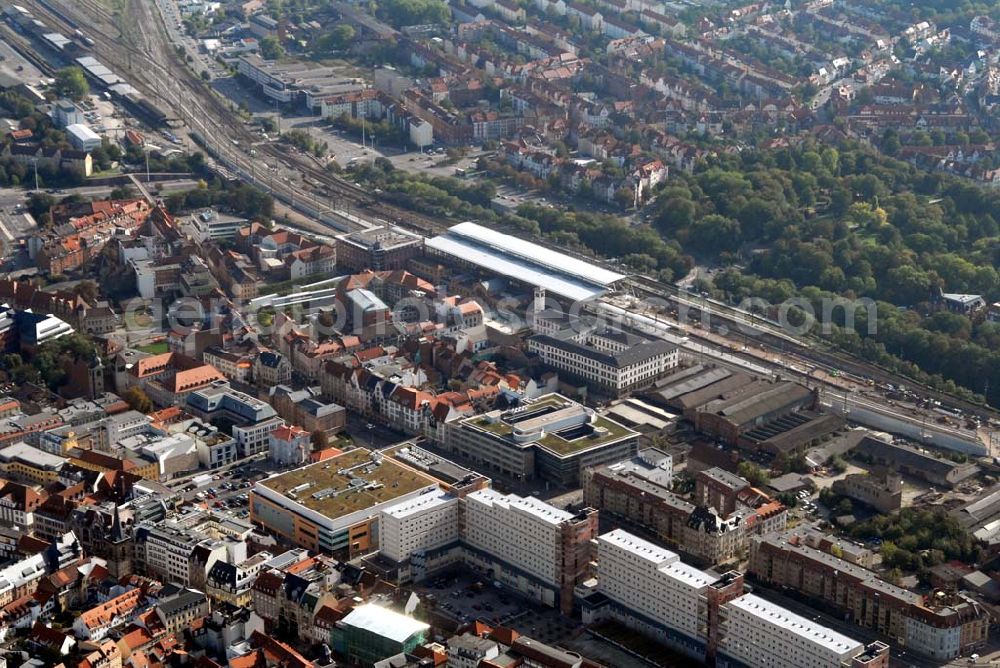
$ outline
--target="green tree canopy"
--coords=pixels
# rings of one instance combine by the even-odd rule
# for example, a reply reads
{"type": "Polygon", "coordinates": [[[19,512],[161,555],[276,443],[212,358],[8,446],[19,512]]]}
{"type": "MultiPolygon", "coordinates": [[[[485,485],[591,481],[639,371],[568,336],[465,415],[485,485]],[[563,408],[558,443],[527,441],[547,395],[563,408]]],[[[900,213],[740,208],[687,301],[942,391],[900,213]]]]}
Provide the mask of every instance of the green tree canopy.
{"type": "Polygon", "coordinates": [[[259,46],[262,57],[268,60],[276,60],[281,58],[285,52],[278,38],[272,35],[263,38],[260,42],[259,46]]]}
{"type": "Polygon", "coordinates": [[[77,66],[69,66],[56,71],[54,78],[53,89],[58,95],[70,98],[76,100],[80,100],[89,94],[89,86],[83,70],[77,66]]]}

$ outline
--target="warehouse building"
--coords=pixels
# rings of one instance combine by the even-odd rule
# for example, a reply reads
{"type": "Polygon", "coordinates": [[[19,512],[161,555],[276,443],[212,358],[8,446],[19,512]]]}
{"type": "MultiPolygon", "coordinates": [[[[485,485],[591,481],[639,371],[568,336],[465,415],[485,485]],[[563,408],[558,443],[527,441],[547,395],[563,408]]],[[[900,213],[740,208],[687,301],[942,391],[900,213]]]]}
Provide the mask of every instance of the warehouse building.
{"type": "MultiPolygon", "coordinates": [[[[330,96],[362,91],[369,87],[362,79],[354,77],[345,77],[338,68],[320,67],[313,63],[282,63],[266,60],[257,54],[248,54],[240,57],[237,63],[237,72],[255,85],[263,95],[279,103],[304,107],[317,114],[321,108],[323,99],[330,96]]],[[[254,17],[264,19],[268,17],[254,17]]]]}

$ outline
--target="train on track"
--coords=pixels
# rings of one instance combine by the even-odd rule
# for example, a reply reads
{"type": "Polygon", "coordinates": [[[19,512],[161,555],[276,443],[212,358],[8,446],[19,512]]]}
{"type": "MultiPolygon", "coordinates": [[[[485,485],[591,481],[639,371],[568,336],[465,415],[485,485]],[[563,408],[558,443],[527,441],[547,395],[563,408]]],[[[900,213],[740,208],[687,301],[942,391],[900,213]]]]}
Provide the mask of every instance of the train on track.
{"type": "Polygon", "coordinates": [[[83,32],[77,22],[49,0],[36,0],[43,9],[62,24],[72,30],[71,35],[65,35],[53,26],[21,5],[9,5],[4,11],[4,16],[8,23],[40,48],[42,55],[36,54],[34,60],[41,58],[53,70],[58,66],[76,65],[82,68],[88,80],[96,90],[105,91],[108,97],[121,103],[128,112],[145,123],[155,128],[164,126],[168,120],[167,114],[155,104],[129,84],[129,81],[90,55],[96,42],[83,32]]]}

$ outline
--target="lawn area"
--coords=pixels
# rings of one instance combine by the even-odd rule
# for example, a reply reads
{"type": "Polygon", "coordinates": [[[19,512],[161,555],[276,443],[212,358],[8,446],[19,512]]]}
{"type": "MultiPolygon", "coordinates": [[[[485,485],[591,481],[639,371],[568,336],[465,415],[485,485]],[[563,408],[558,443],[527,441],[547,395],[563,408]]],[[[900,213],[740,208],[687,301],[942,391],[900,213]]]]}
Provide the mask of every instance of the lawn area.
{"type": "Polygon", "coordinates": [[[166,341],[162,341],[135,347],[139,351],[151,354],[161,354],[169,351],[168,345],[166,341]]]}

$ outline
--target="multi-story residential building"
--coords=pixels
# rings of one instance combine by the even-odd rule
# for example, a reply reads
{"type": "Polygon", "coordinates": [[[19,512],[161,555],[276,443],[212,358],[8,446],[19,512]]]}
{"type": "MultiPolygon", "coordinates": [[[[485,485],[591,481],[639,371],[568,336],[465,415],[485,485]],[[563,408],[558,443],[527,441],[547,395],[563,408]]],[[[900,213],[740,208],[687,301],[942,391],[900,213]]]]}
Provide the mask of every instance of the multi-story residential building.
{"type": "Polygon", "coordinates": [[[875,643],[866,647],[852,639],[744,591],[744,577],[734,570],[719,576],[702,571],[684,563],[677,554],[618,529],[597,537],[597,596],[587,595],[582,602],[584,622],[612,618],[697,660],[728,666],[772,666],[776,668],[797,668],[801,666],[816,668],[888,668],[888,645],[875,643]]]}
{"type": "Polygon", "coordinates": [[[874,572],[829,553],[808,546],[801,536],[791,535],[757,537],[752,542],[749,572],[761,582],[771,586],[789,588],[814,601],[825,609],[831,609],[860,625],[871,629],[913,651],[940,661],[947,661],[982,647],[987,639],[989,615],[979,603],[960,594],[928,598],[884,581],[874,572]]]}
{"type": "Polygon", "coordinates": [[[323,618],[322,610],[336,605],[336,597],[331,590],[339,584],[342,592],[350,595],[355,591],[349,583],[343,581],[341,569],[346,567],[324,556],[310,556],[306,549],[294,549],[267,560],[252,585],[250,593],[252,610],[264,620],[267,629],[284,631],[309,642],[330,642],[331,636],[330,620],[323,618]]]}
{"type": "Polygon", "coordinates": [[[482,662],[498,657],[500,653],[499,646],[495,641],[469,633],[453,637],[448,640],[448,668],[478,668],[482,662]]]}
{"type": "Polygon", "coordinates": [[[284,466],[305,464],[308,460],[311,449],[311,433],[294,425],[284,425],[277,428],[270,433],[268,452],[268,457],[271,461],[284,466]]]}
{"type": "Polygon", "coordinates": [[[266,563],[274,556],[270,552],[260,552],[245,560],[235,564],[224,561],[216,561],[208,573],[206,584],[206,592],[212,599],[230,604],[237,607],[248,607],[252,601],[251,587],[266,563]]]}
{"type": "Polygon", "coordinates": [[[41,506],[46,497],[39,493],[32,487],[12,482],[4,482],[0,487],[0,524],[7,527],[14,527],[26,532],[32,531],[34,527],[36,510],[41,506]]]}
{"type": "Polygon", "coordinates": [[[250,354],[236,351],[228,351],[216,346],[208,347],[203,353],[202,357],[205,363],[215,368],[227,378],[236,382],[245,383],[249,382],[254,366],[254,360],[250,354]]]}
{"type": "Polygon", "coordinates": [[[249,524],[233,518],[216,518],[199,510],[186,514],[173,516],[166,520],[158,522],[149,521],[140,523],[135,529],[134,546],[134,562],[136,571],[166,581],[194,587],[203,587],[216,561],[222,560],[232,563],[239,563],[247,559],[247,548],[245,540],[252,530],[249,524]]]}
{"type": "MultiPolygon", "coordinates": [[[[144,199],[96,201],[82,205],[68,204],[54,207],[51,213],[55,224],[46,229],[44,233],[33,236],[29,242],[29,254],[43,270],[52,273],[63,273],[81,266],[99,254],[106,244],[121,235],[130,235],[142,225],[156,209],[144,199]]],[[[36,147],[30,154],[30,159],[47,158],[58,165],[63,158],[59,152],[51,157],[41,155],[44,151],[36,147]]]]}
{"type": "Polygon", "coordinates": [[[196,621],[205,618],[210,612],[210,602],[206,594],[200,591],[189,589],[184,589],[176,594],[159,602],[155,609],[157,614],[167,633],[175,633],[180,630],[188,627],[196,621]]]}
{"type": "Polygon", "coordinates": [[[854,658],[866,663],[866,650],[860,643],[833,630],[826,628],[754,594],[747,594],[726,603],[720,624],[720,652],[723,662],[730,660],[749,666],[769,665],[773,663],[800,668],[819,668],[850,665],[854,658]]]}
{"type": "Polygon", "coordinates": [[[328,403],[321,400],[318,388],[307,388],[300,390],[294,390],[284,385],[273,385],[270,390],[270,402],[281,418],[290,423],[295,424],[312,433],[321,432],[331,435],[338,433],[346,426],[346,409],[335,403],[328,403]]]}
{"type": "Polygon", "coordinates": [[[584,502],[608,515],[620,517],[641,526],[663,541],[697,560],[713,564],[726,562],[746,553],[752,537],[784,530],[787,524],[787,510],[782,504],[750,486],[747,481],[719,469],[699,472],[696,479],[695,502],[691,502],[671,492],[671,479],[660,463],[664,455],[654,450],[643,450],[637,457],[610,465],[588,469],[583,476],[584,502]]]}
{"type": "Polygon", "coordinates": [[[134,588],[105,601],[77,616],[73,623],[73,630],[78,639],[98,642],[106,638],[111,631],[132,622],[139,614],[150,607],[150,603],[141,588],[134,588]]]}
{"type": "Polygon", "coordinates": [[[558,394],[549,394],[524,406],[506,411],[496,410],[477,416],[454,420],[445,424],[443,448],[469,458],[486,472],[495,472],[520,480],[540,478],[567,485],[578,483],[585,468],[621,460],[634,455],[637,449],[638,433],[586,407],[558,394]]]}
{"type": "Polygon", "coordinates": [[[436,490],[383,509],[379,514],[379,544],[380,556],[392,562],[396,569],[394,579],[401,582],[422,580],[429,573],[438,571],[462,560],[460,509],[460,497],[444,490],[436,490]]]}
{"type": "Polygon", "coordinates": [[[122,668],[123,662],[122,650],[115,641],[110,638],[99,643],[89,643],[85,645],[81,644],[81,648],[86,652],[78,665],[82,668],[122,668]]]}
{"type": "Polygon", "coordinates": [[[287,383],[292,377],[292,367],[290,361],[283,355],[273,350],[262,350],[253,361],[253,377],[258,386],[272,388],[283,383],[287,383]]]}
{"type": "Polygon", "coordinates": [[[376,271],[405,269],[408,261],[420,254],[423,248],[423,238],[401,228],[385,226],[336,236],[336,262],[341,269],[353,272],[358,272],[370,269],[376,271]]]}
{"type": "Polygon", "coordinates": [[[491,489],[483,489],[465,496],[463,542],[466,561],[483,571],[492,571],[495,579],[549,606],[558,607],[567,615],[573,610],[573,588],[586,576],[591,558],[590,543],[597,533],[598,512],[588,507],[576,514],[564,511],[532,497],[505,495],[491,489]]]}
{"type": "Polygon", "coordinates": [[[73,532],[68,532],[52,543],[51,549],[12,562],[0,570],[0,608],[20,597],[33,594],[36,590],[41,578],[75,562],[81,558],[80,546],[73,532]]]}
{"type": "MultiPolygon", "coordinates": [[[[677,554],[636,537],[621,529],[598,536],[598,591],[608,599],[610,616],[624,621],[629,625],[695,658],[702,659],[706,653],[706,637],[700,630],[700,610],[705,592],[719,579],[684,563],[677,554]]],[[[733,583],[725,582],[721,587],[735,595],[742,594],[741,578],[731,578],[733,583]]]]}
{"type": "MultiPolygon", "coordinates": [[[[36,508],[33,514],[33,532],[35,536],[47,541],[55,539],[71,530],[70,519],[73,510],[77,505],[75,501],[69,500],[61,495],[56,494],[50,496],[36,508]]],[[[0,551],[0,556],[5,556],[2,551],[0,551]]]]}
{"type": "Polygon", "coordinates": [[[110,501],[100,504],[81,505],[72,509],[67,521],[70,528],[79,538],[80,544],[86,553],[105,559],[107,569],[112,576],[118,578],[134,572],[134,529],[136,523],[146,521],[159,521],[165,518],[170,499],[156,494],[140,493],[131,500],[121,504],[110,501]]]}

